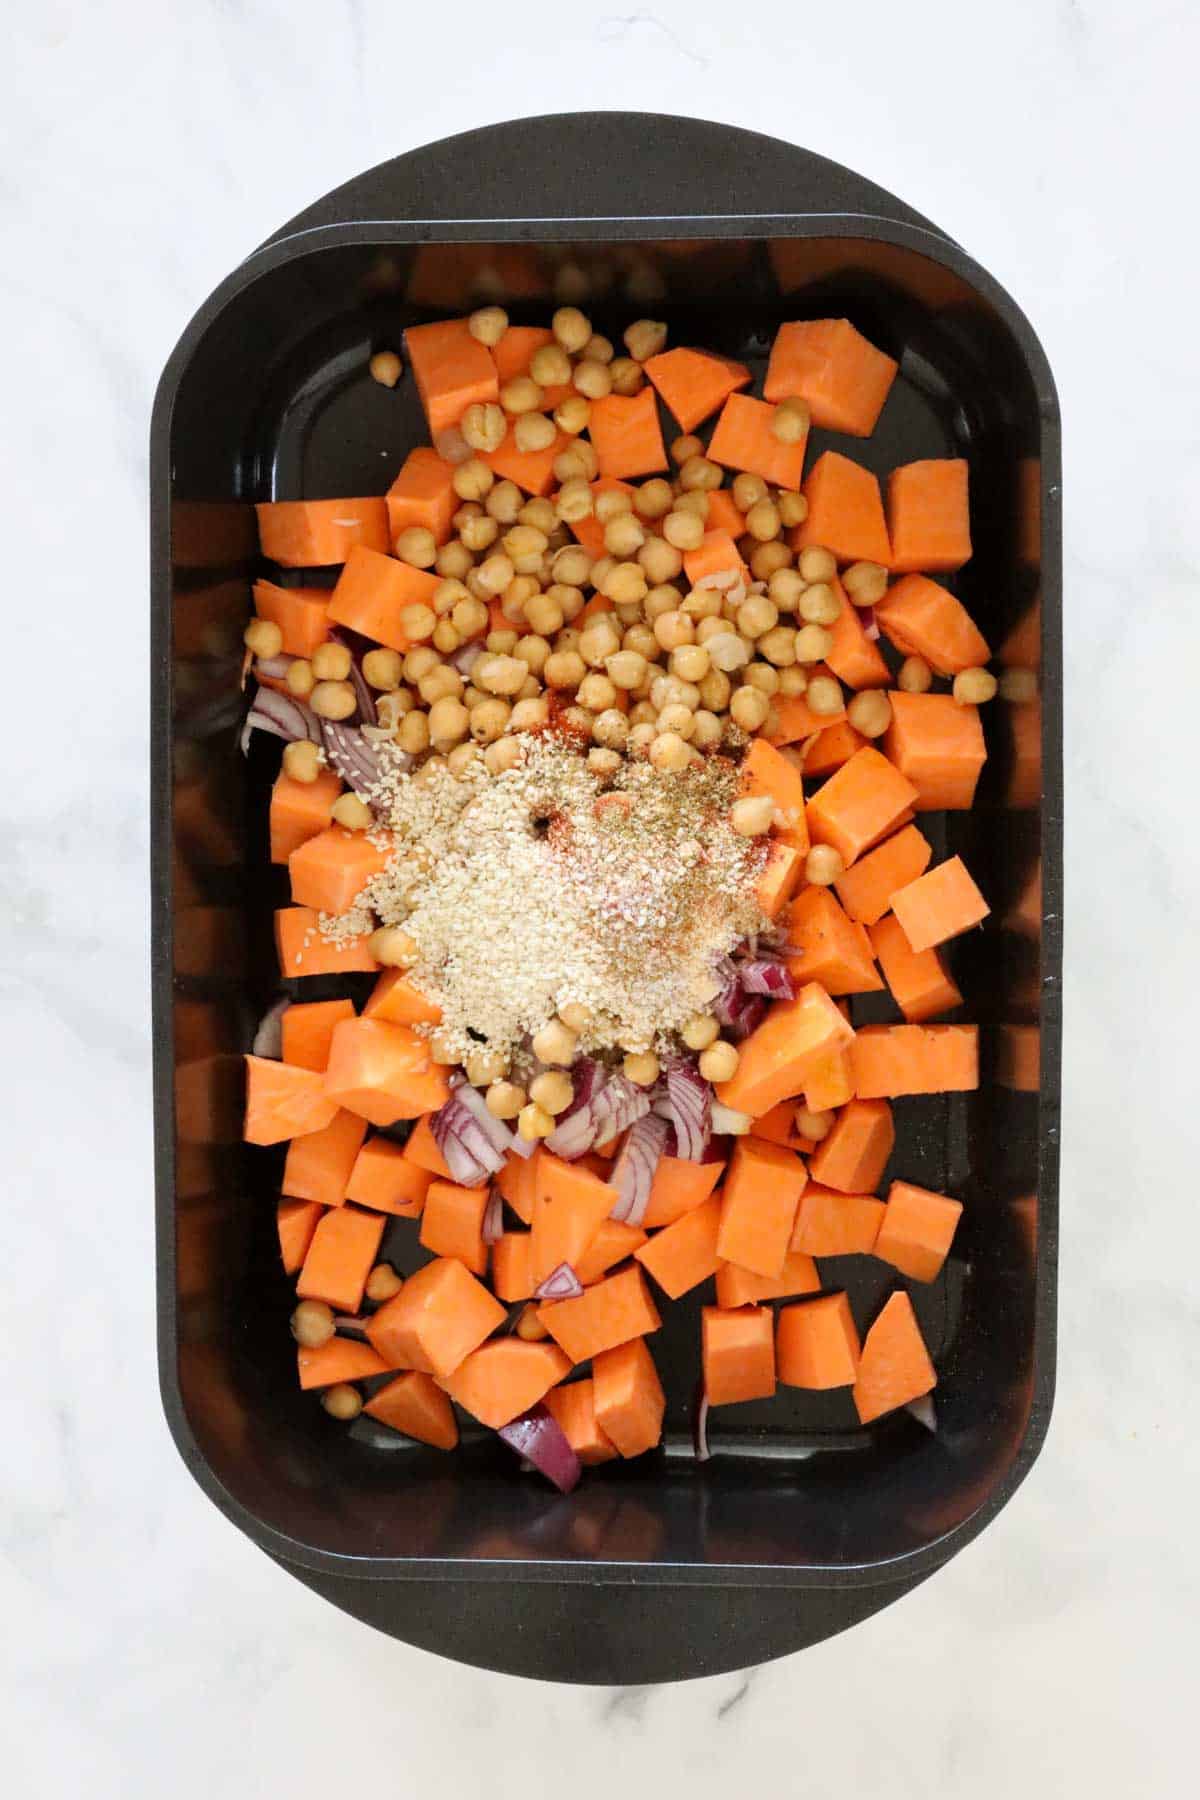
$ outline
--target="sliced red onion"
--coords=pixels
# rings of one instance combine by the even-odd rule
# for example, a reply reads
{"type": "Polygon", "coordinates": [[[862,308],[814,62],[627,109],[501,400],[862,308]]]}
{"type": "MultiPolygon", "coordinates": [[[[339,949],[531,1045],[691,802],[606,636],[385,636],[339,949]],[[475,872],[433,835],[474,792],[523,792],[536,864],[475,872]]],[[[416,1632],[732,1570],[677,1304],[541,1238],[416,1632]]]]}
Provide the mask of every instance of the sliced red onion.
{"type": "Polygon", "coordinates": [[[455,1085],[456,1097],[473,1115],[487,1135],[494,1149],[503,1156],[512,1153],[527,1159],[536,1147],[534,1143],[524,1139],[491,1113],[487,1107],[484,1095],[476,1088],[463,1080],[455,1085]]]}
{"type": "Polygon", "coordinates": [[[501,1428],[498,1434],[519,1456],[525,1458],[563,1494],[571,1492],[580,1480],[582,1466],[561,1428],[545,1406],[540,1403],[501,1428]]]}
{"type": "Polygon", "coordinates": [[[475,454],[456,425],[435,434],[433,440],[435,450],[443,460],[454,465],[460,464],[470,459],[475,454]]]}
{"type": "Polygon", "coordinates": [[[259,687],[242,729],[240,744],[243,754],[247,753],[252,732],[260,730],[288,741],[308,740],[321,744],[322,735],[318,718],[303,702],[271,688],[259,687]]]}
{"type": "Polygon", "coordinates": [[[505,1151],[496,1145],[491,1134],[465,1097],[476,1092],[465,1085],[453,1092],[445,1105],[430,1117],[431,1130],[456,1183],[465,1186],[478,1186],[505,1165],[505,1151]]]}
{"type": "Polygon", "coordinates": [[[633,1124],[612,1169],[610,1183],[617,1191],[618,1197],[609,1214],[612,1219],[632,1225],[640,1225],[645,1213],[658,1163],[665,1149],[669,1129],[667,1121],[650,1112],[633,1124]]]}
{"type": "Polygon", "coordinates": [[[371,690],[363,675],[360,657],[352,653],[352,660],[349,678],[354,688],[358,707],[357,723],[375,726],[377,722],[377,713],[375,700],[371,690]]]}
{"type": "Polygon", "coordinates": [[[876,641],[880,638],[880,629],[878,625],[874,605],[869,605],[858,609],[859,619],[869,640],[876,641]]]}
{"type": "Polygon", "coordinates": [[[751,995],[765,995],[773,999],[791,1000],[795,996],[787,965],[773,958],[757,958],[739,965],[739,979],[744,992],[751,995]]]}
{"type": "Polygon", "coordinates": [[[693,1418],[693,1441],[695,1457],[698,1462],[706,1462],[711,1456],[707,1435],[709,1404],[708,1398],[702,1382],[697,1385],[693,1418]]]}
{"type": "Polygon", "coordinates": [[[320,737],[328,762],[355,792],[364,795],[379,781],[381,769],[377,747],[366,739],[359,728],[323,718],[318,721],[320,737]]]}
{"type": "Polygon", "coordinates": [[[592,1110],[596,1120],[595,1144],[603,1144],[627,1129],[652,1109],[653,1097],[651,1089],[633,1084],[623,1073],[617,1073],[608,1081],[592,1103],[592,1110]]]}
{"type": "Polygon", "coordinates": [[[485,645],[477,639],[463,645],[451,655],[450,661],[460,674],[467,675],[485,652],[485,645]]]}
{"type": "Polygon", "coordinates": [[[767,1010],[767,1000],[763,996],[747,994],[736,974],[732,981],[713,1002],[712,1011],[728,1037],[735,1042],[742,1042],[763,1019],[767,1010]]]}
{"type": "Polygon", "coordinates": [[[263,1016],[258,1026],[252,1043],[251,1052],[254,1056],[267,1059],[278,1060],[282,1057],[282,1038],[281,1027],[282,1015],[290,1003],[286,996],[277,1000],[263,1016]]]}
{"type": "Polygon", "coordinates": [[[334,1315],[334,1324],[336,1332],[343,1335],[365,1340],[366,1336],[366,1320],[350,1315],[334,1315]]]}
{"type": "Polygon", "coordinates": [[[503,1200],[498,1190],[493,1190],[486,1205],[482,1222],[482,1239],[485,1244],[495,1244],[503,1235],[503,1200]]]}
{"type": "Polygon", "coordinates": [[[597,1123],[593,1107],[607,1079],[607,1072],[599,1062],[589,1057],[580,1057],[572,1067],[573,1098],[569,1107],[557,1117],[555,1129],[545,1141],[548,1149],[563,1160],[576,1160],[591,1148],[596,1139],[597,1123]]]}
{"type": "Polygon", "coordinates": [[[711,1110],[711,1126],[714,1134],[742,1136],[748,1133],[753,1123],[751,1115],[726,1106],[714,1099],[711,1110]]]}
{"type": "Polygon", "coordinates": [[[938,1430],[937,1418],[932,1394],[928,1393],[906,1404],[904,1410],[908,1413],[931,1433],[936,1434],[938,1430]]]}
{"type": "Polygon", "coordinates": [[[583,1294],[584,1290],[573,1267],[568,1262],[562,1262],[535,1288],[533,1298],[540,1300],[558,1300],[576,1298],[583,1294]]]}
{"type": "Polygon", "coordinates": [[[667,1066],[666,1075],[668,1116],[674,1129],[676,1144],[675,1154],[682,1160],[697,1162],[702,1161],[711,1133],[711,1113],[713,1094],[711,1084],[700,1074],[697,1065],[686,1057],[679,1057],[667,1066]]]}
{"type": "Polygon", "coordinates": [[[288,669],[296,659],[293,655],[282,653],[274,657],[264,659],[259,657],[252,663],[252,670],[255,676],[273,680],[282,679],[286,676],[288,669]]]}

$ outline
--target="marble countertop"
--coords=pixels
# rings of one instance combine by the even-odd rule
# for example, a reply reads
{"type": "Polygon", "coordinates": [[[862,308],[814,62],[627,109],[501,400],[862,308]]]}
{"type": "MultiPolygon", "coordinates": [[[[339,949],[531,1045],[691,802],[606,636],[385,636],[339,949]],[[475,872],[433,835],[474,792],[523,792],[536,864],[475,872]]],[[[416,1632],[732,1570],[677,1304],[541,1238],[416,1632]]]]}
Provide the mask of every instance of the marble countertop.
{"type": "Polygon", "coordinates": [[[3,338],[9,727],[0,855],[0,981],[4,996],[6,1445],[0,1500],[0,1586],[5,1618],[0,1718],[8,1791],[21,1800],[345,1796],[364,1781],[447,1796],[648,1793],[681,1778],[700,1796],[753,1787],[872,1796],[1175,1796],[1191,1790],[1191,1639],[1200,1595],[1190,1541],[1196,1487],[1197,1251],[1195,1067],[1181,1022],[1193,1012],[1200,857],[1191,766],[1192,654],[1200,653],[1200,359],[1196,356],[1194,196],[1180,164],[1197,156],[1194,83],[1200,15],[1180,0],[1014,0],[983,15],[952,0],[814,8],[761,0],[752,15],[706,0],[665,0],[652,11],[461,1],[449,56],[440,13],[376,0],[44,3],[9,21],[3,82],[3,338]],[[160,1416],[154,1367],[147,983],[146,456],[148,411],[159,369],[185,322],[226,270],[306,202],[390,153],[506,116],[593,106],[674,110],[775,131],[863,170],[937,221],[997,275],[1031,315],[1061,385],[1066,452],[1068,938],[1059,1389],[1049,1446],[1007,1511],[947,1569],[901,1604],[801,1658],[671,1689],[569,1690],[466,1671],[384,1639],[329,1608],[269,1562],[217,1513],[184,1472],[160,1416]]]}

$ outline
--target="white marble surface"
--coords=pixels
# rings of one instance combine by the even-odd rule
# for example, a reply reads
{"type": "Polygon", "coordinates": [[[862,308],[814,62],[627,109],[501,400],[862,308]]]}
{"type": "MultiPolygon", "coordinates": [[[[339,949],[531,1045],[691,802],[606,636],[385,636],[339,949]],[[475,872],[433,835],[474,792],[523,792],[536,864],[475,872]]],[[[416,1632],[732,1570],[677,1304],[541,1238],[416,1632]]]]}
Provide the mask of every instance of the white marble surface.
{"type": "Polygon", "coordinates": [[[1196,1449],[1196,1183],[1194,662],[1200,650],[1200,364],[1196,352],[1194,198],[1180,161],[1197,155],[1194,79],[1200,17],[1184,0],[1013,0],[985,11],[947,0],[817,6],[665,0],[655,9],[459,1],[450,43],[443,10],[376,0],[46,0],[8,19],[0,108],[7,730],[0,868],[5,1227],[0,1265],[7,1372],[2,1486],[0,1743],[13,1800],[346,1795],[367,1781],[447,1796],[648,1793],[681,1776],[702,1796],[739,1788],[893,1796],[1176,1796],[1192,1790],[1196,1449]],[[388,154],[503,116],[588,106],[663,108],[776,130],[864,170],[944,225],[1011,288],[1039,329],[1060,382],[1066,428],[1069,922],[1060,1391],[1049,1447],[1016,1500],[979,1542],[912,1598],[836,1642],[754,1674],[653,1691],[567,1691],[455,1669],[343,1619],[273,1567],[210,1507],[182,1469],[160,1418],[153,1370],[146,871],[146,449],[148,409],[159,368],[191,311],[243,253],[311,198],[388,154]]]}

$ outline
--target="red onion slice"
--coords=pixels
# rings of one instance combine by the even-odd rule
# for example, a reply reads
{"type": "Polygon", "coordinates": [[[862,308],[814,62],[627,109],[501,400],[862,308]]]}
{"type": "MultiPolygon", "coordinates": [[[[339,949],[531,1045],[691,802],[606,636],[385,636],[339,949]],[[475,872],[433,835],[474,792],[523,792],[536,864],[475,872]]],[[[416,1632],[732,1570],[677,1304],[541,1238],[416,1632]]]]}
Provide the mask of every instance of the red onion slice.
{"type": "Polygon", "coordinates": [[[623,1132],[652,1109],[653,1099],[652,1090],[634,1084],[623,1074],[616,1074],[606,1084],[591,1105],[596,1122],[595,1143],[604,1143],[623,1132]]]}
{"type": "Polygon", "coordinates": [[[297,660],[293,655],[282,653],[272,658],[258,658],[253,662],[252,669],[255,676],[270,679],[283,679],[293,661],[297,660]]]}
{"type": "Polygon", "coordinates": [[[665,1149],[669,1128],[665,1120],[651,1112],[637,1120],[630,1129],[625,1142],[613,1165],[610,1183],[617,1190],[618,1198],[610,1212],[610,1218],[635,1226],[640,1225],[645,1213],[658,1163],[665,1149]]]}
{"type": "Polygon", "coordinates": [[[482,1224],[482,1239],[485,1244],[495,1244],[503,1235],[503,1204],[501,1194],[493,1189],[485,1209],[482,1224]]]}
{"type": "Polygon", "coordinates": [[[520,1457],[525,1458],[563,1494],[571,1492],[580,1480],[582,1465],[557,1422],[543,1404],[539,1404],[501,1428],[498,1434],[520,1457]]]}
{"type": "Polygon", "coordinates": [[[441,1109],[430,1117],[431,1130],[456,1183],[465,1186],[478,1186],[505,1165],[504,1151],[497,1149],[488,1133],[464,1101],[461,1088],[454,1093],[441,1109]]]}
{"type": "Polygon", "coordinates": [[[700,1074],[697,1066],[687,1058],[681,1057],[671,1063],[666,1070],[667,1099],[670,1119],[675,1131],[676,1145],[675,1153],[680,1159],[696,1162],[702,1161],[711,1133],[712,1086],[700,1074]]]}
{"type": "Polygon", "coordinates": [[[276,1001],[260,1020],[251,1047],[251,1052],[254,1056],[278,1061],[282,1055],[282,1045],[281,1022],[283,1013],[290,1004],[286,996],[276,1001]]]}
{"type": "Polygon", "coordinates": [[[753,1123],[752,1115],[727,1107],[718,1101],[714,1100],[711,1111],[711,1122],[713,1134],[742,1136],[748,1133],[753,1123]]]}
{"type": "Polygon", "coordinates": [[[697,1386],[695,1400],[695,1409],[693,1417],[693,1442],[695,1458],[699,1462],[706,1462],[711,1456],[707,1435],[709,1402],[702,1382],[697,1386]]]}
{"type": "Polygon", "coordinates": [[[251,735],[257,729],[289,741],[310,740],[319,744],[322,740],[320,725],[316,715],[302,702],[271,688],[259,687],[241,732],[240,745],[243,754],[247,753],[251,735]]]}
{"type": "Polygon", "coordinates": [[[938,1430],[936,1412],[932,1394],[928,1393],[906,1404],[903,1410],[907,1412],[931,1433],[936,1434],[938,1430]]]}
{"type": "Polygon", "coordinates": [[[540,1300],[558,1300],[576,1298],[583,1294],[584,1290],[575,1271],[569,1263],[563,1262],[556,1267],[539,1285],[534,1291],[534,1298],[540,1300]]]}
{"type": "Polygon", "coordinates": [[[557,1118],[555,1129],[545,1141],[547,1149],[564,1160],[575,1160],[587,1152],[596,1140],[597,1120],[594,1106],[607,1080],[607,1073],[600,1063],[590,1057],[582,1057],[572,1066],[571,1073],[574,1091],[571,1105],[557,1118]]]}
{"type": "Polygon", "coordinates": [[[794,999],[794,992],[788,967],[782,961],[771,958],[755,958],[740,965],[738,973],[743,992],[752,995],[764,995],[774,999],[794,999]]]}
{"type": "Polygon", "coordinates": [[[858,609],[859,618],[868,639],[876,642],[880,636],[880,629],[877,622],[874,605],[870,605],[858,609]]]}
{"type": "Polygon", "coordinates": [[[350,1315],[335,1315],[334,1324],[336,1332],[342,1335],[354,1337],[366,1341],[366,1320],[350,1315]]]}
{"type": "Polygon", "coordinates": [[[460,674],[467,675],[485,652],[485,645],[477,639],[462,645],[449,659],[460,674]]]}
{"type": "Polygon", "coordinates": [[[366,796],[379,780],[381,771],[378,751],[362,734],[358,728],[322,718],[319,722],[320,737],[328,762],[356,793],[366,796]]]}

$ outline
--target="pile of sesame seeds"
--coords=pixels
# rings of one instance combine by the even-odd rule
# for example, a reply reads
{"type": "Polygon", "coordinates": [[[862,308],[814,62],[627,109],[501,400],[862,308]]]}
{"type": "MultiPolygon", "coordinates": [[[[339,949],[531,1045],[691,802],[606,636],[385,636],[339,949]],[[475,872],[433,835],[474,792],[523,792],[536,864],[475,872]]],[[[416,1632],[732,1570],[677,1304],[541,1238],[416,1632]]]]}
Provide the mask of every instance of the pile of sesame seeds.
{"type": "Polygon", "coordinates": [[[586,1006],[594,1020],[579,1042],[583,1051],[663,1049],[689,1016],[707,1010],[720,985],[713,972],[721,957],[764,923],[754,890],[766,851],[763,841],[738,835],[728,820],[739,777],[730,760],[714,756],[679,773],[663,774],[644,761],[626,763],[612,776],[599,776],[569,740],[547,734],[526,739],[516,766],[495,775],[477,761],[457,776],[436,762],[410,774],[383,750],[383,774],[370,796],[380,818],[379,843],[395,845],[389,865],[364,888],[352,913],[322,920],[323,935],[337,940],[385,925],[401,925],[417,948],[409,979],[442,1011],[438,1052],[462,1061],[482,1044],[511,1059],[564,1005],[586,1006]]]}

